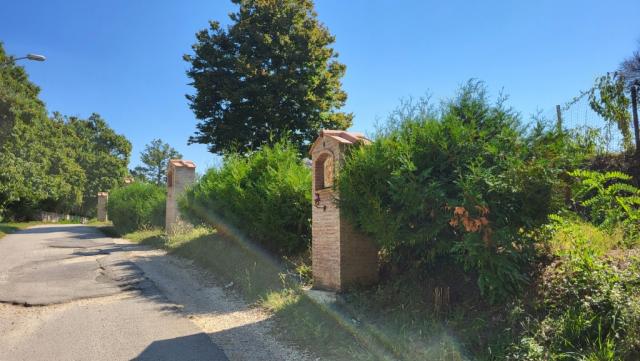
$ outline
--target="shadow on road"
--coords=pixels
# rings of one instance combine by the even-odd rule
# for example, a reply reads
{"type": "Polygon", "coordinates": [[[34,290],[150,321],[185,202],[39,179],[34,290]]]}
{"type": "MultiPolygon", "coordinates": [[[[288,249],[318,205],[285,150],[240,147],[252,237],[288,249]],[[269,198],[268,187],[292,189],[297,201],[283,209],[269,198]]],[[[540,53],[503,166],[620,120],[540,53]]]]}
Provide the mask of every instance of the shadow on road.
{"type": "Polygon", "coordinates": [[[222,350],[217,346],[209,341],[209,337],[204,333],[197,333],[197,334],[169,339],[153,341],[142,353],[132,360],[141,361],[171,361],[175,360],[190,361],[199,361],[203,360],[220,361],[227,361],[228,359],[222,350]]]}

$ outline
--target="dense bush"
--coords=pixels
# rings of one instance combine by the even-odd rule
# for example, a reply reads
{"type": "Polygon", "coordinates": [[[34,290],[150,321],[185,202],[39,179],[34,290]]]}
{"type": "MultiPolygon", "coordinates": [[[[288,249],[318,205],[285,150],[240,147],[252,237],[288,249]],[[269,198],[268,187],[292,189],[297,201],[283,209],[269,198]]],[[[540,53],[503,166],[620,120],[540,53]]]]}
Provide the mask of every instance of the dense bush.
{"type": "Polygon", "coordinates": [[[640,259],[632,254],[621,253],[617,257],[601,255],[601,250],[592,247],[591,238],[578,236],[563,256],[546,269],[540,283],[540,294],[537,298],[535,316],[526,318],[522,323],[526,327],[513,346],[510,359],[519,360],[636,360],[640,357],[640,280],[638,276],[640,269],[640,259]]]}
{"type": "Polygon", "coordinates": [[[572,205],[575,212],[563,211],[556,215],[550,215],[551,222],[542,229],[540,240],[547,244],[554,262],[547,266],[538,282],[538,291],[532,302],[533,311],[519,323],[526,326],[511,346],[511,360],[637,360],[640,356],[640,260],[637,250],[627,248],[638,244],[639,190],[627,183],[632,177],[620,172],[600,172],[577,170],[569,173],[576,178],[572,186],[572,205]]]}
{"type": "Polygon", "coordinates": [[[109,195],[108,210],[109,217],[112,221],[117,231],[122,234],[146,228],[163,226],[165,220],[166,196],[166,192],[164,188],[154,184],[144,183],[134,183],[134,184],[113,190],[109,195]]]}
{"type": "Polygon", "coordinates": [[[210,169],[193,188],[187,191],[180,203],[182,213],[193,222],[209,224],[223,228],[229,225],[236,227],[254,240],[271,250],[287,254],[295,253],[306,249],[310,241],[311,183],[311,171],[300,161],[296,149],[289,144],[279,143],[272,147],[266,147],[247,156],[230,155],[225,158],[223,166],[219,169],[210,169]]]}
{"type": "Polygon", "coordinates": [[[541,123],[528,130],[521,126],[518,114],[503,105],[503,98],[495,104],[489,104],[483,83],[469,82],[455,99],[444,104],[438,112],[423,103],[405,105],[392,116],[388,126],[380,132],[372,145],[353,149],[339,175],[340,206],[359,228],[369,234],[394,256],[397,263],[421,265],[438,255],[452,255],[468,269],[479,272],[478,284],[485,295],[493,301],[516,292],[525,280],[522,267],[532,243],[527,233],[547,221],[547,215],[559,208],[565,201],[564,188],[560,178],[566,171],[579,165],[594,147],[588,137],[547,128],[541,123]]]}

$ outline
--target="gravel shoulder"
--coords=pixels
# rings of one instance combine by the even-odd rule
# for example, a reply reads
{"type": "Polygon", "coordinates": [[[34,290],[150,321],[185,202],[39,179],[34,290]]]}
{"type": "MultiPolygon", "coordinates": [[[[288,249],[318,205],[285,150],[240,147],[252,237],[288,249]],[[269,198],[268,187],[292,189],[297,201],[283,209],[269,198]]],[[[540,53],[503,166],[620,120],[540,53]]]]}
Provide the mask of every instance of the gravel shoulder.
{"type": "MultiPolygon", "coordinates": [[[[130,252],[132,261],[143,270],[144,274],[152,280],[163,294],[173,303],[180,305],[180,312],[185,315],[201,329],[209,335],[213,342],[221,346],[230,360],[308,360],[310,356],[290,346],[281,343],[272,336],[273,323],[270,319],[271,315],[260,308],[247,305],[238,297],[215,282],[215,276],[197,267],[190,261],[169,255],[164,250],[142,248],[130,252]]],[[[128,244],[128,241],[120,239],[116,241],[128,244]]]]}

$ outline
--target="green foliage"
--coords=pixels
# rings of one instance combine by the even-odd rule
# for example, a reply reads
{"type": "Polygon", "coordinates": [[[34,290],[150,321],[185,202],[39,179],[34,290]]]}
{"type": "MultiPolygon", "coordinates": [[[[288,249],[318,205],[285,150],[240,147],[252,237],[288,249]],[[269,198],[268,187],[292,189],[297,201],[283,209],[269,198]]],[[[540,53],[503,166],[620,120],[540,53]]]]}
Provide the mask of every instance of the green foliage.
{"type": "Polygon", "coordinates": [[[573,201],[582,215],[593,223],[603,228],[611,230],[619,225],[623,225],[627,233],[627,238],[632,238],[640,236],[640,190],[629,183],[632,179],[629,175],[617,171],[603,172],[584,170],[576,170],[568,174],[578,179],[573,186],[573,201]]]}
{"type": "Polygon", "coordinates": [[[112,221],[117,231],[122,234],[138,230],[150,228],[155,226],[159,227],[163,226],[165,221],[166,193],[164,188],[154,184],[144,183],[133,183],[133,184],[113,190],[109,195],[108,210],[109,217],[112,221]]]}
{"type": "Polygon", "coordinates": [[[541,123],[528,132],[521,127],[518,115],[505,106],[502,98],[495,104],[490,104],[483,83],[470,81],[460,92],[456,99],[444,104],[438,113],[426,103],[408,104],[393,114],[386,129],[382,130],[372,145],[353,149],[339,175],[340,207],[353,222],[392,254],[398,264],[410,263],[419,267],[439,255],[452,255],[468,269],[477,271],[480,288],[490,300],[498,300],[516,292],[525,282],[523,267],[532,245],[528,232],[546,221],[549,213],[560,208],[564,201],[560,177],[566,170],[578,166],[588,154],[593,143],[587,138],[545,128],[541,123]]]}
{"type": "Polygon", "coordinates": [[[540,288],[540,300],[537,305],[540,316],[527,321],[527,326],[520,337],[520,342],[516,342],[512,348],[511,360],[637,360],[640,355],[640,281],[637,276],[640,269],[640,260],[632,255],[619,259],[597,257],[598,252],[591,247],[590,242],[578,242],[562,259],[548,267],[544,274],[540,288]]]}
{"type": "Polygon", "coordinates": [[[311,171],[298,158],[296,149],[288,143],[278,143],[272,147],[268,146],[245,157],[234,155],[227,156],[221,169],[209,169],[195,186],[188,190],[180,203],[183,214],[193,222],[210,224],[222,229],[232,226],[238,228],[254,240],[272,250],[289,254],[305,250],[309,246],[310,238],[311,171]]]}
{"type": "Polygon", "coordinates": [[[326,27],[319,22],[311,0],[231,0],[240,7],[238,11],[230,15],[231,25],[225,30],[218,22],[212,21],[208,30],[203,30],[196,34],[197,42],[193,47],[194,55],[184,55],[192,68],[187,72],[197,93],[187,96],[196,117],[202,121],[197,125],[198,131],[189,141],[209,145],[209,151],[216,153],[236,152],[245,153],[258,149],[265,144],[273,144],[282,139],[288,139],[302,151],[316,138],[320,129],[345,129],[350,126],[352,115],[336,111],[345,104],[347,95],[341,88],[340,80],[347,68],[336,60],[337,54],[330,46],[335,40],[326,27]]]}
{"type": "Polygon", "coordinates": [[[125,174],[131,145],[123,136],[117,134],[95,113],[87,120],[63,117],[57,113],[50,119],[42,102],[38,97],[39,89],[29,79],[23,68],[11,63],[5,64],[7,56],[0,45],[0,81],[0,163],[4,165],[0,176],[0,214],[16,219],[28,219],[37,210],[90,214],[94,212],[97,192],[107,191],[120,182],[125,174]]]}
{"type": "Polygon", "coordinates": [[[45,202],[50,210],[68,209],[81,203],[81,191],[86,180],[77,163],[65,146],[65,130],[48,119],[44,105],[38,98],[39,88],[30,82],[24,69],[11,63],[6,63],[7,56],[0,43],[0,69],[0,162],[4,166],[0,176],[0,211],[10,218],[23,219],[28,218],[39,205],[45,202]]]}
{"type": "Polygon", "coordinates": [[[624,245],[624,231],[620,227],[616,228],[605,230],[581,219],[575,215],[568,214],[563,216],[557,215],[550,215],[550,224],[543,227],[547,237],[546,241],[553,256],[564,256],[569,254],[576,249],[582,249],[588,244],[590,248],[596,255],[601,256],[610,251],[624,245]]]}
{"type": "Polygon", "coordinates": [[[118,134],[108,126],[105,120],[101,118],[99,114],[94,113],[87,120],[74,117],[63,117],[58,114],[54,114],[55,120],[71,132],[65,137],[68,147],[73,153],[78,163],[86,176],[86,183],[82,192],[82,205],[78,211],[79,214],[90,215],[95,213],[98,192],[107,192],[122,184],[128,173],[127,168],[131,151],[131,144],[125,136],[118,134]]]}
{"type": "MultiPolygon", "coordinates": [[[[521,319],[520,324],[525,325],[512,344],[509,359],[518,360],[637,360],[640,355],[640,280],[637,275],[640,270],[640,259],[636,250],[624,250],[626,244],[624,224],[618,220],[622,212],[619,207],[605,215],[595,210],[589,210],[581,215],[588,217],[593,211],[600,223],[595,225],[585,221],[578,213],[563,212],[559,215],[550,215],[551,223],[544,227],[540,238],[548,244],[555,261],[544,269],[538,282],[538,290],[532,300],[532,312],[521,319]],[[606,218],[614,220],[604,228],[606,218]]],[[[575,171],[570,174],[581,177],[577,193],[596,208],[608,209],[612,203],[612,195],[596,200],[599,195],[606,194],[607,182],[628,179],[624,174],[575,171]]]]}
{"type": "Polygon", "coordinates": [[[589,104],[592,109],[606,120],[615,124],[618,128],[623,136],[623,141],[625,149],[633,149],[633,142],[630,129],[630,124],[631,118],[629,110],[630,101],[625,92],[625,79],[617,73],[607,74],[597,78],[595,86],[589,91],[589,104]]]}
{"type": "Polygon", "coordinates": [[[166,184],[166,175],[168,164],[171,159],[178,159],[183,158],[181,154],[167,143],[165,143],[160,139],[154,139],[151,143],[146,145],[144,150],[141,154],[141,160],[145,166],[136,168],[132,173],[133,176],[160,185],[166,184]]]}

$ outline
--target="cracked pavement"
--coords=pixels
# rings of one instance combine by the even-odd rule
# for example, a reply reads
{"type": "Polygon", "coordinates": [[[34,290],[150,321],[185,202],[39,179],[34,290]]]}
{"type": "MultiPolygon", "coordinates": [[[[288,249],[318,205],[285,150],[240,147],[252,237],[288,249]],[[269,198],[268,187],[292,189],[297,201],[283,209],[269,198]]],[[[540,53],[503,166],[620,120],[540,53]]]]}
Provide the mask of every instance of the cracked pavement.
{"type": "Polygon", "coordinates": [[[200,270],[185,260],[178,259],[163,252],[132,244],[125,240],[106,238],[93,227],[77,225],[44,225],[23,230],[0,239],[0,361],[11,360],[301,360],[307,357],[292,348],[280,344],[271,337],[269,315],[247,305],[227,294],[200,270]]]}

